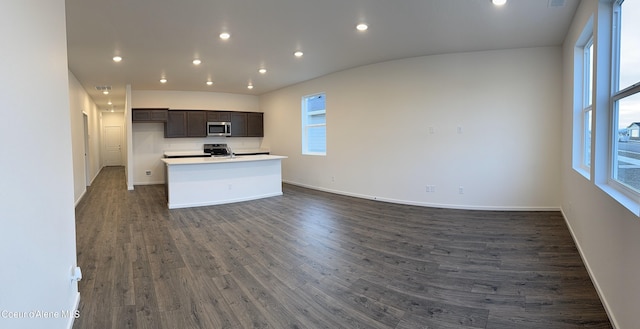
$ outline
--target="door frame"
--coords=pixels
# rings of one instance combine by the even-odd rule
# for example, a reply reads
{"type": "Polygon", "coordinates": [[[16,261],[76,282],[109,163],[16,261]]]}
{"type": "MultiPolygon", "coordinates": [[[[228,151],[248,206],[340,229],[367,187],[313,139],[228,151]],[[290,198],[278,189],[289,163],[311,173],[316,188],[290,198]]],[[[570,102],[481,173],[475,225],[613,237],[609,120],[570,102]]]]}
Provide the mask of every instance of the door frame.
{"type": "Polygon", "coordinates": [[[83,111],[83,118],[84,140],[84,152],[85,174],[85,186],[90,186],[92,181],[91,176],[90,153],[90,146],[89,123],[89,118],[87,113],[83,111]]]}

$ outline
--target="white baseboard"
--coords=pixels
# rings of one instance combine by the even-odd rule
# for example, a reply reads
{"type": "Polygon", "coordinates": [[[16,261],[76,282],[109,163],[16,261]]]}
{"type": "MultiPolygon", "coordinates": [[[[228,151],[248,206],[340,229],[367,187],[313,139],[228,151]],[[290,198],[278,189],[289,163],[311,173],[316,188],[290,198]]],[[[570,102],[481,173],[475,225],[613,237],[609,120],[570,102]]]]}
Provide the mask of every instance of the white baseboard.
{"type": "Polygon", "coordinates": [[[563,208],[561,212],[567,226],[574,242],[577,248],[583,263],[591,280],[593,283],[600,300],[601,301],[611,323],[614,329],[620,328],[614,316],[610,310],[611,309],[608,302],[601,289],[597,279],[593,274],[587,258],[585,258],[580,242],[576,238],[576,236],[570,222],[567,218],[563,208]]]}
{"type": "MultiPolygon", "coordinates": [[[[75,202],[74,207],[77,207],[80,202],[81,202],[83,198],[86,194],[88,190],[86,187],[85,188],[80,196],[75,202]]],[[[104,166],[100,168],[87,185],[87,186],[91,186],[92,184],[98,176],[104,167],[104,166]]]]}
{"type": "Polygon", "coordinates": [[[469,205],[447,204],[433,203],[404,200],[394,199],[375,196],[348,192],[313,186],[295,182],[282,180],[284,183],[325,192],[342,195],[359,198],[379,201],[407,205],[437,208],[465,210],[474,210],[497,211],[559,211],[561,207],[531,207],[509,206],[483,206],[469,205]]]}
{"type": "MultiPolygon", "coordinates": [[[[78,292],[77,291],[74,303],[74,308],[73,306],[72,310],[75,311],[79,310],[80,298],[80,293],[78,292]]],[[[75,318],[74,316],[70,316],[66,327],[68,329],[72,329],[72,328],[74,324],[75,318]]]]}
{"type": "Polygon", "coordinates": [[[135,182],[133,184],[134,186],[139,185],[163,185],[167,183],[163,180],[161,181],[153,181],[135,182]]]}
{"type": "Polygon", "coordinates": [[[105,166],[100,167],[99,169],[93,177],[89,183],[88,186],[91,186],[100,173],[104,167],[105,166]]]}
{"type": "Polygon", "coordinates": [[[78,205],[82,200],[84,196],[85,196],[87,192],[87,189],[86,186],[79,198],[75,201],[74,208],[78,206],[78,205]]]}

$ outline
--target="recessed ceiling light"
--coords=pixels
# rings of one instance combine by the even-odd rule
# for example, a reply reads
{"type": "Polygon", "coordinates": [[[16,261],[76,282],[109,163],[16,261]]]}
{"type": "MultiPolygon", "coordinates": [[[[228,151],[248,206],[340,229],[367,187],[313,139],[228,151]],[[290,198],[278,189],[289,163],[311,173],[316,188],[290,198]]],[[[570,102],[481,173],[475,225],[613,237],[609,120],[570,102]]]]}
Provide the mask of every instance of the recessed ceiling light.
{"type": "Polygon", "coordinates": [[[108,105],[112,105],[112,101],[108,101],[107,105],[108,103],[108,105]]]}
{"type": "Polygon", "coordinates": [[[203,62],[199,59],[195,59],[191,62],[195,65],[199,65],[203,62]]]}
{"type": "Polygon", "coordinates": [[[295,51],[294,54],[295,57],[302,57],[304,53],[303,52],[298,50],[299,51],[295,51]]]}
{"type": "Polygon", "coordinates": [[[368,25],[364,23],[361,23],[357,25],[356,28],[359,31],[366,31],[368,29],[368,25]]]}
{"type": "Polygon", "coordinates": [[[502,6],[506,4],[507,0],[492,0],[492,3],[497,6],[502,6]]]}
{"type": "Polygon", "coordinates": [[[123,58],[120,56],[115,56],[112,58],[114,62],[121,62],[123,58]]]}
{"type": "Polygon", "coordinates": [[[213,85],[213,82],[209,80],[209,81],[206,82],[206,84],[210,86],[213,85]]]}
{"type": "Polygon", "coordinates": [[[230,38],[230,34],[228,32],[224,32],[219,35],[220,39],[224,40],[228,40],[230,38]]]}
{"type": "Polygon", "coordinates": [[[110,94],[109,93],[109,91],[107,90],[103,90],[103,94],[106,95],[110,94]]]}
{"type": "Polygon", "coordinates": [[[253,89],[255,87],[251,84],[252,83],[248,84],[247,88],[249,89],[253,89]]]}
{"type": "Polygon", "coordinates": [[[162,77],[159,81],[164,84],[165,83],[167,82],[167,79],[163,77],[163,79],[162,77]]]}
{"type": "Polygon", "coordinates": [[[267,71],[266,68],[261,68],[257,71],[261,74],[266,74],[267,71]]]}

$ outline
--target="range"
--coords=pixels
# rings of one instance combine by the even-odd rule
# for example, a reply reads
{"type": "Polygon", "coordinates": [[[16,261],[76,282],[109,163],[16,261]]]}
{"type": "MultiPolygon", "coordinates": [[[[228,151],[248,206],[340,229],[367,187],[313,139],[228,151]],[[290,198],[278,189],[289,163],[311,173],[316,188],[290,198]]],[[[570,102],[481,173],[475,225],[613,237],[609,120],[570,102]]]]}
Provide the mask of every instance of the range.
{"type": "Polygon", "coordinates": [[[226,144],[203,144],[203,151],[168,151],[164,152],[164,158],[188,158],[211,157],[233,157],[234,153],[232,152],[230,147],[226,144]]]}
{"type": "Polygon", "coordinates": [[[226,157],[233,156],[233,152],[232,152],[230,147],[226,144],[204,144],[203,149],[203,150],[205,154],[207,153],[214,157],[226,157]]]}

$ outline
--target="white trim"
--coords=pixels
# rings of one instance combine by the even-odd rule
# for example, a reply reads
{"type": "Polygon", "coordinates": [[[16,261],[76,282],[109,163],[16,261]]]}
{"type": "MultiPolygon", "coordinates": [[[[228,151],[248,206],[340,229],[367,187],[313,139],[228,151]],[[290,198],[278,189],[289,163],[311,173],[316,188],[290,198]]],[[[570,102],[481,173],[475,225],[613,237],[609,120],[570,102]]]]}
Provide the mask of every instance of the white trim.
{"type": "Polygon", "coordinates": [[[533,207],[515,206],[485,206],[469,205],[445,204],[403,200],[387,198],[370,195],[349,192],[319,187],[291,181],[283,180],[284,183],[320,191],[341,195],[359,198],[405,205],[426,207],[465,210],[505,211],[558,211],[562,209],[558,206],[533,207]]]}
{"type": "Polygon", "coordinates": [[[640,203],[635,199],[630,196],[631,192],[625,193],[625,190],[630,190],[620,183],[614,180],[610,180],[607,184],[596,184],[600,189],[635,215],[635,216],[640,217],[640,203]]]}
{"type": "Polygon", "coordinates": [[[90,182],[91,184],[92,185],[95,180],[98,176],[104,167],[105,166],[101,166],[94,176],[93,177],[90,182]]]}
{"type": "Polygon", "coordinates": [[[567,218],[564,209],[561,208],[560,210],[574,242],[576,246],[583,263],[591,280],[607,314],[611,324],[614,329],[620,328],[616,320],[609,304],[603,293],[603,291],[598,282],[592,271],[589,263],[587,259],[584,255],[583,250],[575,234],[570,222],[567,218]]]}
{"type": "Polygon", "coordinates": [[[162,181],[152,181],[138,182],[134,182],[133,186],[134,186],[135,189],[135,186],[152,185],[162,185],[166,184],[166,181],[164,180],[162,181]]]}
{"type": "Polygon", "coordinates": [[[315,97],[324,97],[326,102],[326,92],[320,92],[309,95],[302,96],[301,103],[301,145],[302,147],[301,154],[306,155],[326,155],[327,146],[326,131],[327,124],[326,111],[326,103],[325,104],[325,109],[308,112],[308,100],[315,97]],[[325,127],[324,152],[315,152],[309,150],[309,128],[317,128],[320,127],[325,127]],[[309,124],[309,118],[317,115],[325,115],[325,122],[321,123],[309,124]]]}
{"type": "Polygon", "coordinates": [[[325,153],[321,152],[305,152],[307,153],[302,153],[303,156],[325,156],[327,155],[325,151],[325,153]]]}
{"type": "MultiPolygon", "coordinates": [[[[77,292],[75,297],[74,306],[72,309],[73,311],[77,311],[79,310],[80,300],[80,294],[81,293],[77,292]]],[[[75,321],[75,316],[70,316],[68,319],[68,320],[66,328],[68,329],[72,329],[75,321]]]]}
{"type": "Polygon", "coordinates": [[[80,202],[81,202],[83,198],[86,194],[87,193],[87,189],[85,186],[85,188],[77,200],[76,201],[75,200],[74,207],[77,207],[80,202]]]}
{"type": "Polygon", "coordinates": [[[594,136],[593,125],[593,114],[595,91],[595,64],[594,57],[596,49],[594,42],[594,18],[592,15],[584,26],[580,35],[574,46],[574,56],[573,79],[572,83],[574,88],[572,99],[573,99],[572,124],[573,128],[572,139],[572,168],[583,176],[588,180],[591,180],[591,168],[593,164],[593,140],[594,136]],[[590,144],[587,146],[585,125],[586,113],[587,108],[591,113],[591,137],[590,144]],[[589,161],[590,165],[586,166],[586,147],[589,147],[591,152],[589,161]],[[587,79],[588,73],[591,73],[591,90],[587,92],[587,79]],[[586,50],[591,47],[591,53],[586,50]],[[587,107],[584,103],[590,103],[587,107]],[[586,98],[590,95],[590,99],[586,98]]]}
{"type": "MultiPolygon", "coordinates": [[[[78,206],[78,205],[82,200],[88,191],[87,187],[86,186],[79,198],[75,201],[74,208],[78,206]]],[[[90,182],[89,186],[93,183],[100,173],[104,167],[103,165],[93,177],[90,182]]]]}
{"type": "Polygon", "coordinates": [[[640,92],[640,81],[619,91],[620,59],[621,35],[621,6],[623,1],[619,0],[617,1],[612,1],[611,10],[612,13],[610,25],[611,29],[611,43],[610,55],[611,57],[609,77],[611,94],[608,100],[608,125],[611,130],[610,134],[610,138],[607,145],[607,160],[608,160],[606,173],[601,180],[596,181],[598,187],[611,197],[630,211],[636,216],[640,218],[640,193],[632,188],[626,186],[624,182],[618,179],[618,162],[621,157],[618,153],[619,141],[618,135],[619,115],[619,110],[617,102],[627,97],[632,97],[640,92]]]}

